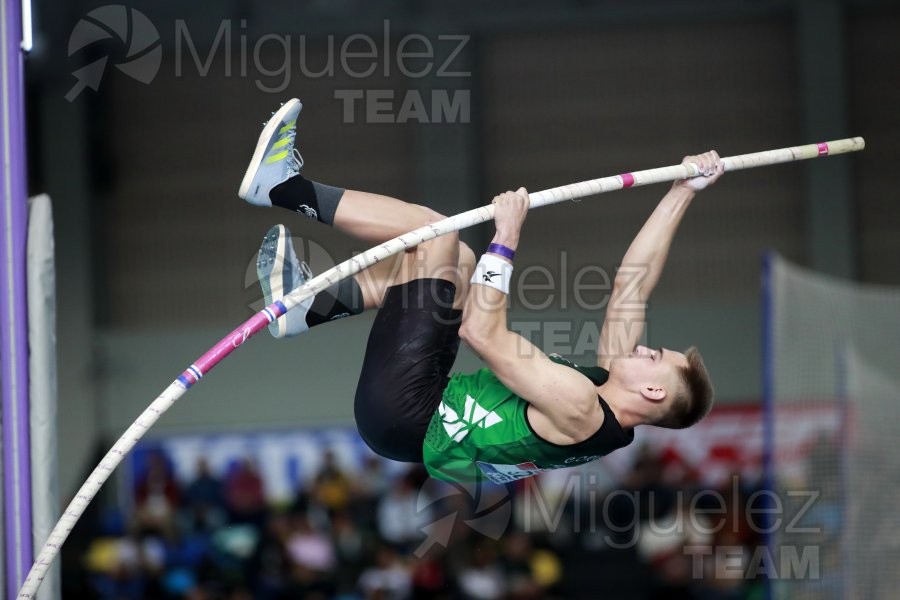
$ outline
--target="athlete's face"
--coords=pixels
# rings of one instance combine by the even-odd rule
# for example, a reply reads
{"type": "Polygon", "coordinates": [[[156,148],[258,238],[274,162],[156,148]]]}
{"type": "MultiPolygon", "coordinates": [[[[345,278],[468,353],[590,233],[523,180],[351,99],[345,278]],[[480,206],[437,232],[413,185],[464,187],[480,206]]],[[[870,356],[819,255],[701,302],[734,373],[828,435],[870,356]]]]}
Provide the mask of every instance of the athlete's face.
{"type": "Polygon", "coordinates": [[[614,359],[610,367],[610,374],[620,385],[632,391],[638,392],[647,400],[661,403],[671,396],[680,380],[678,369],[688,365],[685,355],[679,352],[661,347],[654,349],[639,345],[631,353],[614,359]]]}

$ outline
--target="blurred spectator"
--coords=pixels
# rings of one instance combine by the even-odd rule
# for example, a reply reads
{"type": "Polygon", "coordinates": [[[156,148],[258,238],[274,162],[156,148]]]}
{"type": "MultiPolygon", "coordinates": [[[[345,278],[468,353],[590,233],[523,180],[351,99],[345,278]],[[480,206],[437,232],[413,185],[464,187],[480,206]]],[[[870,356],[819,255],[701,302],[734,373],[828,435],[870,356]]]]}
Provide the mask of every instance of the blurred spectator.
{"type": "Polygon", "coordinates": [[[748,570],[751,557],[751,552],[749,548],[741,543],[740,534],[725,527],[715,534],[712,545],[712,555],[704,556],[702,579],[696,582],[696,592],[695,597],[701,600],[740,600],[746,597],[745,591],[746,585],[744,575],[748,570]]]}
{"type": "Polygon", "coordinates": [[[362,573],[359,580],[359,587],[366,599],[391,600],[403,600],[408,597],[411,587],[411,574],[408,568],[402,563],[394,549],[386,545],[381,545],[377,549],[373,566],[362,573]]]}
{"type": "Polygon", "coordinates": [[[245,582],[254,576],[253,570],[256,562],[256,557],[260,547],[261,535],[260,531],[255,525],[247,523],[239,523],[220,528],[213,533],[212,544],[216,569],[227,582],[245,582]]]}
{"type": "Polygon", "coordinates": [[[184,503],[192,522],[192,526],[204,530],[212,529],[223,522],[225,517],[225,507],[224,490],[222,482],[212,474],[206,458],[199,458],[196,465],[196,477],[187,487],[184,492],[184,503]]]}
{"type": "Polygon", "coordinates": [[[262,600],[277,598],[286,586],[289,561],[287,546],[291,533],[291,524],[288,515],[283,513],[276,513],[271,515],[266,524],[254,565],[257,577],[257,596],[262,600]]]}
{"type": "Polygon", "coordinates": [[[334,453],[326,450],[322,466],[314,481],[312,488],[312,497],[331,514],[336,511],[340,511],[347,508],[351,500],[351,486],[349,478],[341,471],[336,462],[334,453]]]}
{"type": "Polygon", "coordinates": [[[354,486],[356,494],[354,499],[353,508],[356,512],[361,526],[369,528],[375,528],[375,517],[379,501],[387,492],[391,484],[391,480],[386,473],[381,459],[373,455],[366,458],[362,467],[359,472],[354,475],[354,486]]]}
{"type": "Polygon", "coordinates": [[[656,580],[656,590],[653,598],[693,598],[692,586],[696,582],[693,567],[692,552],[703,552],[711,548],[712,538],[710,524],[705,515],[693,513],[690,509],[690,504],[679,495],[679,500],[669,513],[660,518],[653,518],[641,523],[638,538],[638,553],[652,567],[656,580]]]}
{"type": "Polygon", "coordinates": [[[555,589],[562,580],[563,568],[560,558],[552,551],[548,549],[537,549],[532,552],[529,563],[531,576],[530,581],[519,581],[515,589],[519,595],[527,595],[528,592],[532,593],[539,592],[539,597],[544,597],[551,591],[555,589]]]}
{"type": "Polygon", "coordinates": [[[483,543],[475,546],[472,550],[469,562],[459,573],[458,584],[461,597],[467,600],[496,600],[504,597],[507,590],[506,580],[497,558],[494,545],[489,543],[483,543]]]}
{"type": "MultiPolygon", "coordinates": [[[[366,537],[349,512],[340,512],[333,515],[331,522],[331,535],[337,559],[337,577],[339,582],[355,582],[364,566],[367,559],[367,542],[366,537]]],[[[352,588],[342,589],[340,591],[351,592],[352,588]]]]}
{"type": "Polygon", "coordinates": [[[540,598],[544,597],[559,584],[562,578],[562,563],[559,557],[549,549],[534,550],[531,536],[521,531],[510,531],[502,538],[503,555],[500,562],[509,590],[509,597],[520,599],[540,598]]]}
{"type": "MultiPolygon", "coordinates": [[[[647,445],[643,445],[630,472],[624,478],[622,488],[637,492],[639,501],[637,516],[639,520],[658,519],[673,512],[677,494],[676,488],[682,485],[684,481],[680,479],[671,480],[671,470],[667,481],[665,461],[678,464],[669,451],[662,454],[647,445]]],[[[686,472],[679,471],[677,475],[686,475],[686,472]]]]}
{"type": "Polygon", "coordinates": [[[311,526],[308,519],[305,515],[294,515],[291,519],[291,532],[287,540],[287,548],[289,557],[294,565],[325,574],[332,572],[336,565],[336,557],[333,543],[327,536],[314,530],[311,526]]]}
{"type": "Polygon", "coordinates": [[[172,473],[168,462],[162,452],[153,452],[149,454],[147,469],[142,478],[138,481],[135,492],[138,520],[141,528],[150,531],[163,532],[172,524],[180,497],[180,489],[172,473]]]}
{"type": "Polygon", "coordinates": [[[356,486],[362,496],[369,497],[380,497],[386,493],[390,485],[390,480],[384,470],[382,460],[376,456],[368,456],[365,460],[361,470],[356,479],[356,486]]]}
{"type": "Polygon", "coordinates": [[[442,548],[434,547],[426,556],[415,563],[412,572],[412,592],[411,597],[415,600],[419,598],[433,600],[450,597],[453,591],[447,564],[447,557],[442,548]]]}
{"type": "Polygon", "coordinates": [[[297,514],[291,516],[291,532],[287,540],[286,546],[290,565],[289,583],[282,598],[330,598],[334,595],[336,588],[333,576],[336,565],[336,557],[332,541],[325,535],[314,530],[305,514],[297,514]]]}
{"type": "Polygon", "coordinates": [[[86,568],[91,577],[92,586],[100,598],[107,599],[137,600],[144,597],[144,580],[141,568],[139,551],[134,539],[117,536],[96,538],[90,545],[84,558],[86,568]]]}
{"type": "Polygon", "coordinates": [[[225,494],[226,504],[231,522],[245,522],[252,523],[261,528],[265,518],[266,502],[263,482],[256,469],[255,465],[251,459],[242,459],[225,480],[225,494]]]}
{"type": "Polygon", "coordinates": [[[712,502],[714,495],[701,492],[699,499],[708,501],[696,503],[697,508],[702,510],[714,509],[714,517],[710,525],[713,531],[710,541],[713,556],[704,556],[702,577],[698,580],[695,576],[696,590],[695,597],[701,600],[735,600],[746,598],[752,582],[745,578],[753,553],[752,549],[759,546],[763,543],[750,525],[746,513],[746,498],[739,488],[736,478],[731,484],[724,485],[717,491],[718,499],[712,502]],[[724,561],[722,557],[727,551],[727,557],[724,561]],[[724,501],[724,513],[720,510],[724,501]]]}
{"type": "Polygon", "coordinates": [[[503,553],[502,564],[505,575],[508,580],[515,580],[523,578],[531,579],[531,565],[530,565],[532,550],[531,538],[525,533],[517,531],[511,531],[506,534],[502,540],[503,548],[503,553]]]}
{"type": "Polygon", "coordinates": [[[422,495],[413,485],[412,476],[407,476],[399,479],[379,503],[377,511],[377,523],[379,534],[400,552],[409,552],[415,549],[413,544],[425,538],[422,528],[434,523],[433,512],[430,500],[422,495]]]}

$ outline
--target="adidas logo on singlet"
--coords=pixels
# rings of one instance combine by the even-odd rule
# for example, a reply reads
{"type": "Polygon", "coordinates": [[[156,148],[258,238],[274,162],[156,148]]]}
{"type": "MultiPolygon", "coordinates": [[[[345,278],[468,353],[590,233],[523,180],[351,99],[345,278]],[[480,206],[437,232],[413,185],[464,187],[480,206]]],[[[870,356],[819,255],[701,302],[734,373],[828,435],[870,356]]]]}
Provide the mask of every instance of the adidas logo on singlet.
{"type": "Polygon", "coordinates": [[[458,442],[462,441],[473,427],[488,428],[502,421],[501,417],[492,411],[488,411],[477,403],[471,396],[467,395],[462,419],[454,409],[445,405],[443,401],[437,406],[443,422],[443,426],[449,437],[458,442]]]}

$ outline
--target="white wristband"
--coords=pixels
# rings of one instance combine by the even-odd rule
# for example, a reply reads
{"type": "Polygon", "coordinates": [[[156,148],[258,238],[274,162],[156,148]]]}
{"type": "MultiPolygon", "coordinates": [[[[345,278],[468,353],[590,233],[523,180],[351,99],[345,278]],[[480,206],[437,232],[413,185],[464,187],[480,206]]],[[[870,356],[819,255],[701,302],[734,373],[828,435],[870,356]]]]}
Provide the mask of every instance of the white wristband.
{"type": "Polygon", "coordinates": [[[471,281],[472,284],[478,284],[492,287],[508,295],[513,268],[512,264],[493,254],[483,254],[475,268],[471,281]]]}

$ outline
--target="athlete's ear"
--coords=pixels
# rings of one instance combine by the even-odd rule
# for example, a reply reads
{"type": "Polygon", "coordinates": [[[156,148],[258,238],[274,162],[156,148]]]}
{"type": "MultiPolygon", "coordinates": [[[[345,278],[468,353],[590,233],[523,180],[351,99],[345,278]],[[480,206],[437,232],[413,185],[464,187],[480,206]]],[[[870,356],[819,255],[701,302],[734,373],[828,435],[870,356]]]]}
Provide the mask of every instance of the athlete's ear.
{"type": "Polygon", "coordinates": [[[645,399],[654,402],[661,402],[665,399],[667,394],[665,389],[661,387],[646,386],[641,388],[640,392],[645,399]]]}

